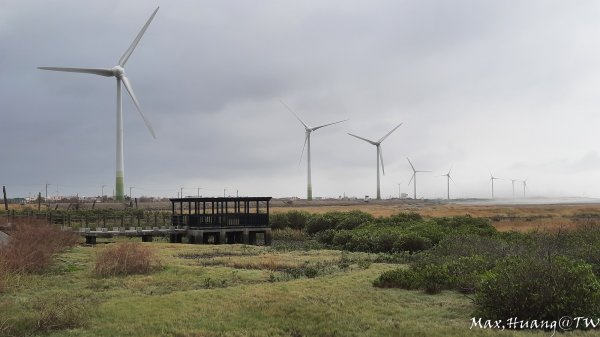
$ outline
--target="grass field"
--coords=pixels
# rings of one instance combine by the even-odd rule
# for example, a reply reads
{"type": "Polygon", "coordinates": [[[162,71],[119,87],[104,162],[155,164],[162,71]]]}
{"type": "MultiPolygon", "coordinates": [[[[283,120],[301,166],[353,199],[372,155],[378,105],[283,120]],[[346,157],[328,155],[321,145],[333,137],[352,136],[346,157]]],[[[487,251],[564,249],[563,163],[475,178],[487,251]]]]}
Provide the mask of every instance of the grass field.
{"type": "MultiPolygon", "coordinates": [[[[97,252],[110,245],[78,246],[58,256],[50,273],[43,275],[23,275],[9,281],[8,288],[0,297],[0,335],[9,336],[15,325],[35,336],[173,336],[187,337],[208,336],[550,336],[552,332],[470,330],[473,305],[470,299],[458,293],[447,291],[437,295],[427,295],[419,291],[374,288],[371,283],[380,274],[399,265],[374,263],[376,255],[364,253],[351,253],[332,250],[281,250],[276,248],[236,245],[218,246],[159,243],[144,243],[157,251],[165,268],[152,274],[101,278],[91,274],[97,252]],[[69,323],[72,317],[72,327],[44,332],[34,327],[48,318],[69,323]]],[[[595,336],[597,332],[574,332],[571,336],[595,336]]]]}

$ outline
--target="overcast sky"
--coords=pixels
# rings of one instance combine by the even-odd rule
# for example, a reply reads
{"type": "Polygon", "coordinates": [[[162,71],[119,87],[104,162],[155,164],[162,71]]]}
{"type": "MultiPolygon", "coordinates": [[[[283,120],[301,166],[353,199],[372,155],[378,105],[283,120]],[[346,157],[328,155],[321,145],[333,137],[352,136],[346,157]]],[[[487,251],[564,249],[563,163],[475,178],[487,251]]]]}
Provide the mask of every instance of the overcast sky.
{"type": "MultiPolygon", "coordinates": [[[[299,163],[305,133],[301,124],[279,102],[280,98],[295,110],[303,120],[313,126],[349,118],[348,122],[320,129],[312,134],[313,194],[321,197],[376,195],[376,147],[346,135],[347,131],[376,141],[400,122],[405,123],[382,143],[385,171],[381,182],[382,196],[398,195],[398,182],[403,193],[413,189],[407,185],[412,173],[406,157],[420,170],[433,170],[419,175],[417,197],[446,197],[445,173],[452,167],[452,197],[490,197],[490,173],[505,180],[495,181],[496,197],[512,197],[511,179],[528,179],[529,196],[600,196],[600,1],[496,0],[440,1],[276,1],[152,1],[0,0],[0,183],[8,187],[9,197],[41,193],[49,182],[49,194],[99,196],[103,184],[107,195],[113,193],[115,176],[115,79],[100,76],[42,71],[37,66],[113,67],[158,4],[162,6],[125,68],[145,112],[156,130],[157,140],[152,138],[128,96],[124,92],[125,187],[134,186],[133,195],[175,196],[181,186],[185,195],[195,195],[199,186],[203,195],[239,194],[281,197],[306,195],[306,157],[299,163]]],[[[522,195],[521,183],[516,184],[518,195],[522,195]]]]}

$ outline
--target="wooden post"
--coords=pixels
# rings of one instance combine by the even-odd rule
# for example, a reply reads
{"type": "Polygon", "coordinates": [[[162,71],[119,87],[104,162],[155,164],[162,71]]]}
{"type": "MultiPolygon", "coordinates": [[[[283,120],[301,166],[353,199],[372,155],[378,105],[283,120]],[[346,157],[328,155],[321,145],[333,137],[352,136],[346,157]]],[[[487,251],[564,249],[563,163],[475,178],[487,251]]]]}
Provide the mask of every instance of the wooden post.
{"type": "Polygon", "coordinates": [[[3,192],[4,206],[6,211],[8,211],[8,202],[6,194],[6,188],[7,187],[3,186],[3,192]]]}
{"type": "Polygon", "coordinates": [[[39,192],[38,195],[38,212],[42,211],[41,210],[41,192],[39,192]]]}

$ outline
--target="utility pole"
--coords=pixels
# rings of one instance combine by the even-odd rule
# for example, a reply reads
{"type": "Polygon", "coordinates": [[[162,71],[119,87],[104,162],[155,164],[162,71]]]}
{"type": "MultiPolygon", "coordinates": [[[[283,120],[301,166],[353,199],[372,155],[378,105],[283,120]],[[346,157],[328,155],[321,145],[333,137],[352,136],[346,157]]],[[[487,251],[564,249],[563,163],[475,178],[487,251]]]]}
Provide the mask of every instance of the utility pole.
{"type": "Polygon", "coordinates": [[[183,198],[183,187],[180,187],[180,197],[183,198]]]}
{"type": "Polygon", "coordinates": [[[51,184],[47,183],[45,185],[45,202],[48,203],[48,186],[51,184]]]}
{"type": "Polygon", "coordinates": [[[8,202],[6,194],[6,188],[7,187],[3,186],[3,194],[5,210],[8,211],[8,202]]]}

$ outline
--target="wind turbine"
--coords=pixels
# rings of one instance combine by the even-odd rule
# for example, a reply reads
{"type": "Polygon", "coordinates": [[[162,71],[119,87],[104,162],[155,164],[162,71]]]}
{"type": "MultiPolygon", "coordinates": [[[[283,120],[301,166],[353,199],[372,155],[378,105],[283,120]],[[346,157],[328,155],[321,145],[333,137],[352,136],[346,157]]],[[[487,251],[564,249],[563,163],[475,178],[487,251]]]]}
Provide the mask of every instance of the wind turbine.
{"type": "Polygon", "coordinates": [[[411,182],[413,182],[414,192],[414,200],[416,200],[417,199],[416,194],[417,187],[416,186],[417,177],[417,173],[422,172],[431,172],[433,171],[416,170],[413,165],[409,158],[407,156],[407,159],[413,171],[413,174],[408,184],[409,186],[411,182]],[[413,181],[414,178],[414,183],[413,181]]]}
{"type": "Polygon", "coordinates": [[[120,201],[124,201],[124,166],[123,143],[123,127],[122,108],[121,85],[123,85],[132,99],[146,126],[154,138],[156,138],[155,133],[149,121],[142,112],[139,102],[135,95],[129,80],[125,75],[125,65],[147,29],[160,7],[157,7],[140,31],[131,44],[120,58],[117,65],[111,68],[75,68],[53,67],[38,67],[38,69],[56,71],[67,72],[84,73],[116,78],[117,90],[116,94],[117,98],[116,103],[117,122],[116,155],[116,199],[120,201]]]}
{"type": "Polygon", "coordinates": [[[348,120],[343,120],[314,127],[309,126],[287,105],[281,100],[280,101],[283,106],[292,113],[305,128],[305,140],[301,154],[300,161],[301,162],[304,150],[308,144],[307,151],[307,200],[312,200],[312,191],[311,168],[311,158],[310,137],[312,132],[324,127],[336,124],[343,122],[348,120]]]}
{"type": "Polygon", "coordinates": [[[452,167],[451,167],[447,174],[441,175],[447,177],[447,199],[450,200],[449,187],[449,183],[451,179],[454,182],[450,175],[452,167]]]}
{"type": "Polygon", "coordinates": [[[512,190],[513,200],[515,197],[515,182],[520,181],[516,179],[511,179],[512,186],[512,190]]]}
{"type": "Polygon", "coordinates": [[[523,187],[523,198],[525,198],[526,197],[526,193],[527,181],[529,179],[525,179],[522,181],[523,187]]]}
{"type": "Polygon", "coordinates": [[[491,195],[493,200],[494,198],[494,180],[500,180],[501,178],[494,177],[490,171],[491,189],[491,195]]]}
{"type": "Polygon", "coordinates": [[[350,133],[347,134],[364,141],[372,145],[376,146],[377,154],[376,160],[377,164],[377,200],[381,200],[380,189],[380,182],[379,163],[381,162],[382,171],[385,176],[384,164],[382,156],[381,143],[393,132],[404,123],[400,123],[385,135],[377,141],[373,141],[350,133]]]}

